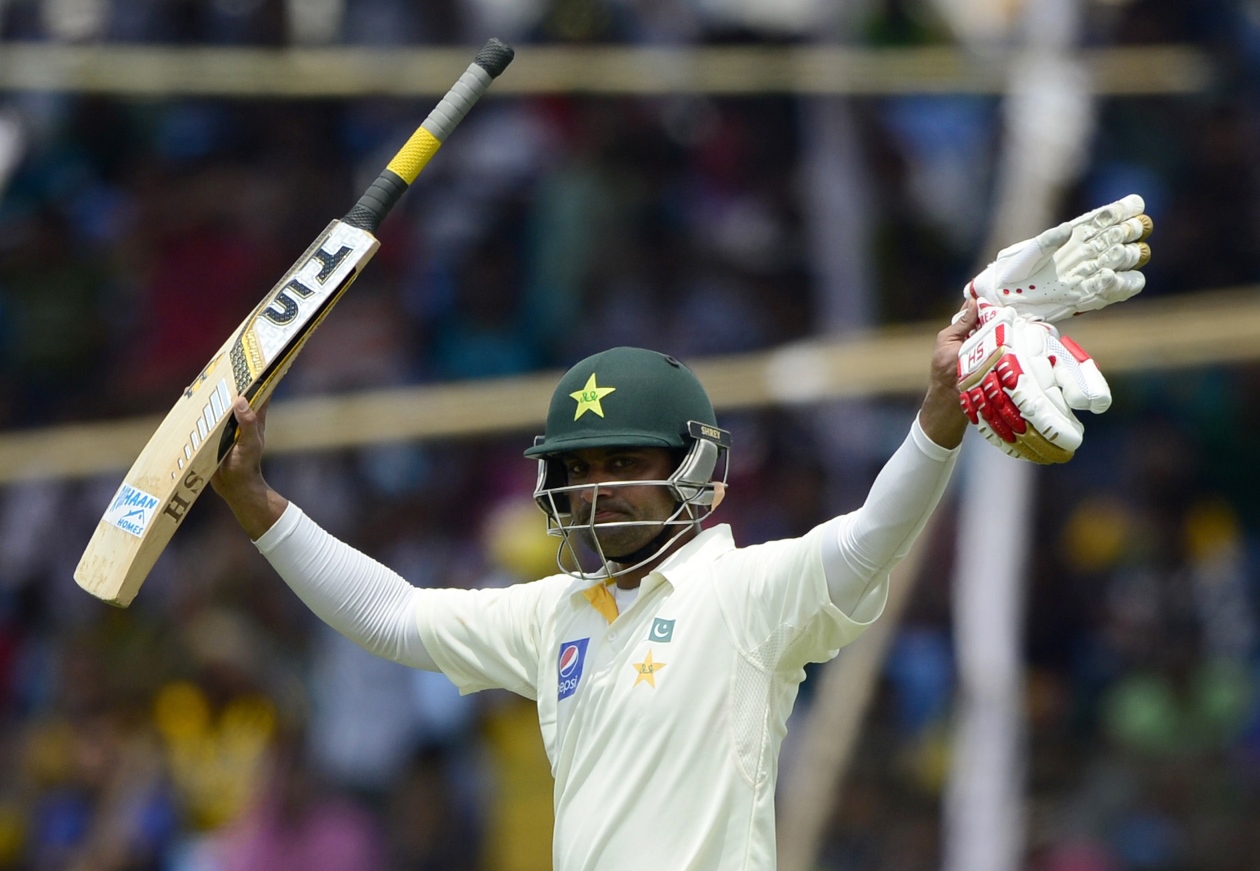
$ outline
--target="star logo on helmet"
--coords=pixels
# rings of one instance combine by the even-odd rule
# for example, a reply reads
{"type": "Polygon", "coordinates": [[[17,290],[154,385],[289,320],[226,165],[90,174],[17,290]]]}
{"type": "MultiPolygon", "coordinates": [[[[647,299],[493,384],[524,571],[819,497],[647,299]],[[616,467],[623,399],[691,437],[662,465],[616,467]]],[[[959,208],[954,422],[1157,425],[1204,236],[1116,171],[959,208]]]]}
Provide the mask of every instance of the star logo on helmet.
{"type": "Polygon", "coordinates": [[[584,387],[580,390],[569,394],[577,403],[574,420],[580,419],[588,411],[592,411],[603,419],[604,415],[601,403],[602,398],[615,391],[615,387],[601,387],[597,385],[595,372],[588,379],[584,387]]]}

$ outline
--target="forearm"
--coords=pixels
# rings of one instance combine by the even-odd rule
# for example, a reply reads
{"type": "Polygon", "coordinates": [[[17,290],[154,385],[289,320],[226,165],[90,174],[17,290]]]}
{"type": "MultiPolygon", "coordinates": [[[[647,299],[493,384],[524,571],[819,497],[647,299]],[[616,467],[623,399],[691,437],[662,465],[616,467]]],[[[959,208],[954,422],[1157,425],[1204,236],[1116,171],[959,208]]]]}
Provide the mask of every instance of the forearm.
{"type": "Polygon", "coordinates": [[[297,506],[289,506],[256,542],[257,547],[300,599],[325,623],[375,655],[415,668],[433,671],[439,670],[421,641],[414,614],[420,591],[394,572],[332,536],[303,514],[297,506]]]}
{"type": "Polygon", "coordinates": [[[855,616],[864,600],[885,582],[893,566],[904,557],[924,527],[943,494],[957,459],[958,450],[930,439],[920,419],[877,477],[863,506],[835,521],[835,534],[824,538],[824,562],[829,590],[833,603],[848,615],[855,616]]]}
{"type": "Polygon", "coordinates": [[[931,364],[927,392],[920,409],[918,420],[923,432],[933,443],[946,449],[954,449],[960,445],[969,422],[961,407],[958,389],[959,351],[966,339],[978,325],[978,309],[974,300],[968,299],[949,326],[939,332],[931,364]]]}

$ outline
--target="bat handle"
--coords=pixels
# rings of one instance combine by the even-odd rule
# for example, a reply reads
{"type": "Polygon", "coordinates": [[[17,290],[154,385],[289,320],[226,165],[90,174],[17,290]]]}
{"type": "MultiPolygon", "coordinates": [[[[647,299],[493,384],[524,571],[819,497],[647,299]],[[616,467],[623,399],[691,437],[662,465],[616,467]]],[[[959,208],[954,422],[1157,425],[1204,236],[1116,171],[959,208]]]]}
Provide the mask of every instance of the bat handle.
{"type": "Polygon", "coordinates": [[[474,60],[406,143],[364,193],[356,205],[343,219],[345,223],[373,233],[437,150],[467,113],[514,57],[514,49],[497,39],[490,39],[474,60]]]}
{"type": "Polygon", "coordinates": [[[383,220],[409,186],[404,180],[387,168],[382,171],[343,219],[345,223],[374,234],[383,220]]]}

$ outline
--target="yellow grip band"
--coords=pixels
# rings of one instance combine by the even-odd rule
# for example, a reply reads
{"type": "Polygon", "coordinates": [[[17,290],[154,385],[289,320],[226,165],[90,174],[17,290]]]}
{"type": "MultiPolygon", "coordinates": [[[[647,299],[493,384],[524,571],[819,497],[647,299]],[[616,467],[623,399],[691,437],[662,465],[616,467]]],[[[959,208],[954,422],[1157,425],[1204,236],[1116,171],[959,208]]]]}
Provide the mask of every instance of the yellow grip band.
{"type": "Polygon", "coordinates": [[[405,181],[409,186],[443,143],[423,127],[419,127],[386,167],[405,181]]]}

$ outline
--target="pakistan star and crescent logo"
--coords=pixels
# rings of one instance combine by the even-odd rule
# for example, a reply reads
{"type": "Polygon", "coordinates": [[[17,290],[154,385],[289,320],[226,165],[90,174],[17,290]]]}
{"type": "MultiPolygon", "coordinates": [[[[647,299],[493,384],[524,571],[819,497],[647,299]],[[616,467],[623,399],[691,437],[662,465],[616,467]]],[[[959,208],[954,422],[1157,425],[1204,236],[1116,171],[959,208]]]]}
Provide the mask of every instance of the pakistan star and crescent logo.
{"type": "Polygon", "coordinates": [[[592,373],[585,385],[581,390],[569,394],[577,403],[574,420],[580,419],[585,412],[592,411],[603,419],[604,415],[601,403],[602,398],[615,391],[615,387],[601,387],[597,385],[596,374],[592,373]]]}
{"type": "Polygon", "coordinates": [[[655,674],[665,667],[666,663],[658,663],[653,661],[652,653],[650,648],[646,654],[643,662],[631,664],[637,673],[634,685],[635,687],[641,682],[645,682],[655,689],[655,674]]]}

